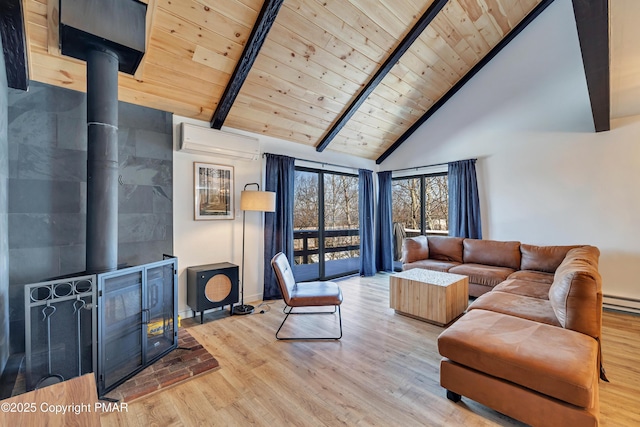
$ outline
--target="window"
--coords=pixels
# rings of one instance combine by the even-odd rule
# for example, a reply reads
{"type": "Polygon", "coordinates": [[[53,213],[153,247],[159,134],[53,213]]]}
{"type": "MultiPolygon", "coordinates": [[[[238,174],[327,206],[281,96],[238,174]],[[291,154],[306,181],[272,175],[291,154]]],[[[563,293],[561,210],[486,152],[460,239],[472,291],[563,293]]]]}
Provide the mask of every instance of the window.
{"type": "Polygon", "coordinates": [[[394,223],[399,223],[403,225],[407,236],[414,236],[422,234],[448,234],[448,182],[446,173],[424,175],[399,178],[394,178],[392,182],[392,217],[394,223]]]}
{"type": "Polygon", "coordinates": [[[294,272],[298,281],[332,278],[356,272],[359,268],[359,222],[358,199],[358,179],[356,175],[302,168],[296,168],[294,190],[294,272]]]}

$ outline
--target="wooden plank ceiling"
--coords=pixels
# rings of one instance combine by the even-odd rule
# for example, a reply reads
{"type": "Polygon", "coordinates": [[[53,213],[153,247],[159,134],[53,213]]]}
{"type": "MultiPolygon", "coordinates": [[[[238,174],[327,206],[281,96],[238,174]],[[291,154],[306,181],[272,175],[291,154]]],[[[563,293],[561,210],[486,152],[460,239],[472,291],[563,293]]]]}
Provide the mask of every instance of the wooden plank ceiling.
{"type": "MultiPolygon", "coordinates": [[[[316,147],[323,138],[433,2],[429,0],[285,0],[269,33],[224,123],[228,127],[259,133],[316,147]]],[[[443,8],[329,143],[327,149],[376,160],[480,61],[539,4],[542,0],[449,0],[443,8]]],[[[135,76],[120,74],[119,99],[205,121],[210,120],[238,62],[264,0],[148,0],[148,29],[147,52],[135,76]]],[[[31,79],[84,92],[86,83],[84,63],[61,55],[58,50],[57,23],[58,0],[23,0],[26,17],[31,79]]]]}

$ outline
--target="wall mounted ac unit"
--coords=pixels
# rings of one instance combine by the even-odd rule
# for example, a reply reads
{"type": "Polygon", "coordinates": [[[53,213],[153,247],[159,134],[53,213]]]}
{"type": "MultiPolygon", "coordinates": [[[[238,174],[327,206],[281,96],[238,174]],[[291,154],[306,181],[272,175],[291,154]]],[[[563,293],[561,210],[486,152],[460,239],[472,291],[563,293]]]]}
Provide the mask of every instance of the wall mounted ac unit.
{"type": "Polygon", "coordinates": [[[180,136],[180,146],[179,150],[192,153],[246,160],[257,160],[260,154],[259,149],[259,143],[258,139],[195,125],[185,123],[181,123],[180,136]]]}

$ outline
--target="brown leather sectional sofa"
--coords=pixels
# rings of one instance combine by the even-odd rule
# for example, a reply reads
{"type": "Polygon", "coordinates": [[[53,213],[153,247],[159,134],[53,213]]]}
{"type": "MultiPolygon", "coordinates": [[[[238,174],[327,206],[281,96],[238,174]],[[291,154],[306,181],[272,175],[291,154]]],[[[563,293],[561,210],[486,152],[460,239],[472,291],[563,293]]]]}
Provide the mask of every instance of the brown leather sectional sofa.
{"type": "MultiPolygon", "coordinates": [[[[446,263],[457,263],[446,270],[462,275],[466,271],[477,286],[475,291],[488,289],[469,306],[466,313],[438,337],[438,348],[442,357],[440,379],[449,399],[456,401],[465,396],[521,421],[534,426],[597,426],[599,422],[599,378],[606,379],[602,368],[600,346],[602,310],[602,284],[598,269],[599,250],[592,246],[537,246],[506,242],[486,241],[482,244],[463,238],[463,262],[442,260],[442,247],[459,248],[459,242],[429,237],[428,252],[439,257],[420,265],[414,259],[413,267],[447,267],[446,263]],[[516,269],[514,248],[519,244],[520,268],[516,269]],[[499,255],[477,252],[482,245],[487,252],[496,247],[499,255]],[[493,281],[501,275],[506,277],[494,286],[493,281]]],[[[404,246],[408,253],[423,245],[424,240],[415,238],[404,246]]]]}
{"type": "Polygon", "coordinates": [[[405,238],[403,244],[403,270],[421,268],[464,275],[469,277],[469,296],[478,297],[509,278],[530,280],[551,283],[556,270],[565,257],[568,251],[579,246],[538,246],[525,244],[515,241],[497,241],[438,236],[405,238]]]}

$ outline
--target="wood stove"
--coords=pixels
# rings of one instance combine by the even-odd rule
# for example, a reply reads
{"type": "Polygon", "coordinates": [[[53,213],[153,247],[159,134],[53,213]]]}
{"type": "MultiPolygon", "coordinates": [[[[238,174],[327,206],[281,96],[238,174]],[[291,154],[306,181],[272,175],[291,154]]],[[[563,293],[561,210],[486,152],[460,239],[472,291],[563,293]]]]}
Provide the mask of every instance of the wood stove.
{"type": "Polygon", "coordinates": [[[42,387],[95,371],[99,397],[101,397],[177,347],[178,340],[177,289],[177,258],[165,255],[165,260],[95,275],[81,275],[25,286],[25,303],[26,381],[27,390],[42,387]]]}
{"type": "MultiPolygon", "coordinates": [[[[100,397],[177,346],[177,260],[173,258],[140,266],[118,269],[118,109],[118,71],[134,75],[145,50],[146,35],[145,26],[147,5],[137,0],[61,0],[58,15],[61,54],[87,62],[87,180],[86,271],[78,274],[91,275],[91,306],[97,305],[97,314],[84,329],[97,330],[97,336],[91,339],[91,345],[97,345],[91,356],[97,359],[97,384],[100,397]]],[[[82,326],[89,321],[84,309],[88,298],[76,296],[73,285],[59,284],[37,285],[37,294],[25,294],[25,301],[36,308],[29,307],[27,322],[40,326],[37,333],[27,337],[29,342],[45,342],[47,347],[38,354],[45,354],[46,375],[41,376],[48,382],[60,381],[67,378],[55,372],[56,358],[66,359],[67,347],[77,350],[77,365],[84,365],[82,326]],[[77,345],[66,345],[74,335],[67,333],[74,324],[77,330],[77,345]],[[57,326],[65,318],[67,326],[57,326]],[[40,313],[43,320],[35,322],[40,313]]]]}

